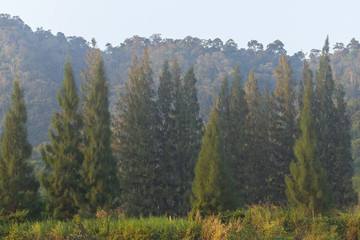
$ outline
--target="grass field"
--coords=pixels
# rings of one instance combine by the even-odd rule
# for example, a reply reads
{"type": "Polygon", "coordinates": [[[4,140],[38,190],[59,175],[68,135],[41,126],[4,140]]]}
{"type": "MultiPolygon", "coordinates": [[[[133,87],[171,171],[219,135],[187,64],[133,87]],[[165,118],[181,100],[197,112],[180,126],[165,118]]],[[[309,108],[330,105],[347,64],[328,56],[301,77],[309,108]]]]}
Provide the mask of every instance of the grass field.
{"type": "Polygon", "coordinates": [[[359,239],[360,233],[360,208],[355,208],[344,212],[334,211],[324,216],[317,216],[313,218],[297,210],[270,206],[252,206],[245,209],[232,212],[226,212],[213,216],[201,217],[198,213],[190,215],[186,218],[156,217],[138,218],[129,218],[121,214],[99,212],[96,217],[89,219],[82,219],[78,217],[67,221],[59,221],[53,220],[13,222],[3,220],[0,227],[0,239],[7,239],[312,239],[351,239],[359,239]]]}

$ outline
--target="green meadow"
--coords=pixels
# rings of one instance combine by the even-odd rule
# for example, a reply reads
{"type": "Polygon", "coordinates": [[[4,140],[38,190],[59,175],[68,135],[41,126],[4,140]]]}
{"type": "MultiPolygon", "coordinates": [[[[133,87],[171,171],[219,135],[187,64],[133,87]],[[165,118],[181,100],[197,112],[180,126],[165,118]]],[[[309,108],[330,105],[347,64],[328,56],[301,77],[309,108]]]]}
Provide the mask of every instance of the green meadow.
{"type": "Polygon", "coordinates": [[[343,212],[337,211],[329,212],[325,215],[319,215],[314,218],[300,210],[270,206],[253,205],[242,210],[224,212],[217,215],[206,216],[202,217],[199,213],[191,213],[185,218],[160,217],[130,218],[118,211],[107,212],[99,211],[94,218],[82,219],[78,216],[66,221],[59,221],[50,219],[39,221],[22,221],[21,217],[5,220],[1,222],[0,233],[1,239],[155,239],[255,239],[327,239],[359,239],[360,233],[360,208],[354,208],[343,212]]]}

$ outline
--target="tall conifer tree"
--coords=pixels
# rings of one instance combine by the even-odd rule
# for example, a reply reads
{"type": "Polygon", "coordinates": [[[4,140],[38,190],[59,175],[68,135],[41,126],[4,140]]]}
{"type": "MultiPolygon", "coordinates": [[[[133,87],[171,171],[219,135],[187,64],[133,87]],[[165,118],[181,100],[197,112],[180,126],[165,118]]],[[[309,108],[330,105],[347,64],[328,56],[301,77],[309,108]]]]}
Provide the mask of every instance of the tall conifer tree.
{"type": "Polygon", "coordinates": [[[172,66],[172,82],[174,85],[173,107],[171,111],[171,118],[172,116],[174,126],[170,134],[170,142],[172,146],[173,157],[171,158],[173,179],[171,183],[175,192],[174,199],[174,204],[172,213],[182,216],[185,216],[191,208],[190,201],[191,189],[194,179],[194,170],[201,144],[201,139],[203,130],[203,126],[199,111],[200,110],[197,96],[196,79],[193,71],[193,67],[190,68],[183,79],[181,79],[180,72],[180,67],[175,57],[172,66]]]}
{"type": "Polygon", "coordinates": [[[157,105],[159,110],[160,130],[160,158],[159,160],[161,184],[161,193],[159,197],[159,207],[160,213],[165,213],[173,215],[175,214],[175,191],[176,187],[174,184],[176,165],[174,160],[175,156],[175,147],[171,137],[173,133],[175,125],[175,120],[173,117],[172,112],[174,108],[175,92],[175,84],[169,69],[169,65],[168,60],[165,60],[160,78],[160,82],[158,90],[158,96],[157,105]]]}
{"type": "Polygon", "coordinates": [[[0,172],[0,207],[5,215],[8,215],[26,209],[30,210],[30,214],[33,215],[36,213],[38,200],[38,192],[39,184],[36,180],[32,165],[30,164],[29,159],[31,155],[32,148],[27,138],[27,129],[26,125],[27,117],[26,107],[24,99],[24,91],[17,78],[14,82],[14,89],[11,98],[12,107],[7,112],[5,118],[5,129],[1,141],[0,172]]]}
{"type": "Polygon", "coordinates": [[[174,128],[171,132],[171,142],[174,148],[174,156],[171,160],[174,162],[173,171],[174,175],[173,186],[174,191],[175,189],[174,202],[174,212],[178,215],[185,216],[190,209],[188,195],[185,195],[188,193],[189,185],[187,181],[187,172],[194,170],[188,168],[188,159],[185,158],[185,150],[188,143],[186,133],[184,130],[187,125],[185,113],[185,102],[184,95],[183,80],[181,77],[180,67],[178,63],[176,58],[174,56],[172,66],[172,81],[175,85],[174,100],[174,106],[171,113],[173,117],[174,124],[174,128]]]}
{"type": "Polygon", "coordinates": [[[279,57],[279,66],[274,70],[277,81],[277,86],[270,99],[270,116],[271,122],[269,130],[269,135],[272,149],[271,166],[272,164],[271,171],[269,200],[273,202],[280,202],[285,200],[285,187],[284,176],[290,173],[289,167],[291,159],[294,159],[293,149],[297,132],[295,119],[296,115],[295,103],[296,99],[295,87],[295,82],[292,78],[292,69],[285,53],[279,57]]]}
{"type": "Polygon", "coordinates": [[[226,76],[222,82],[221,89],[219,93],[218,102],[218,107],[219,115],[220,119],[221,133],[223,140],[222,142],[223,146],[224,153],[228,156],[230,155],[231,151],[229,148],[229,144],[231,144],[229,140],[230,128],[231,123],[230,122],[230,93],[229,88],[228,77],[226,76]]]}
{"type": "Polygon", "coordinates": [[[83,133],[84,145],[83,149],[84,159],[81,171],[82,177],[82,190],[85,198],[80,202],[80,210],[82,214],[92,214],[101,209],[109,209],[111,206],[118,190],[117,163],[116,159],[112,156],[111,141],[109,102],[108,98],[109,92],[109,83],[105,75],[104,64],[100,51],[96,46],[95,40],[93,40],[93,49],[88,52],[86,61],[87,65],[83,73],[84,83],[82,87],[83,95],[83,133]]]}
{"type": "Polygon", "coordinates": [[[339,179],[337,186],[333,186],[335,187],[337,196],[335,196],[337,206],[343,207],[351,205],[354,205],[358,203],[358,194],[354,190],[352,182],[352,179],[354,172],[352,165],[353,165],[353,160],[351,152],[351,147],[350,124],[349,119],[346,112],[347,105],[344,98],[345,96],[345,92],[340,84],[335,90],[335,99],[337,108],[336,111],[336,157],[337,161],[335,174],[337,175],[336,178],[339,179]]]}
{"type": "Polygon", "coordinates": [[[71,217],[78,212],[77,201],[81,200],[81,196],[78,196],[79,190],[79,181],[81,180],[80,171],[82,165],[83,157],[80,147],[82,143],[81,132],[81,119],[78,111],[79,101],[78,92],[71,64],[68,57],[64,71],[64,80],[57,96],[58,103],[62,111],[54,113],[52,120],[52,127],[49,131],[51,142],[42,151],[42,156],[45,163],[45,168],[40,177],[40,183],[45,190],[48,198],[47,207],[48,212],[54,217],[62,219],[71,217]]]}
{"type": "Polygon", "coordinates": [[[229,143],[230,154],[228,157],[229,166],[236,184],[236,197],[238,200],[238,204],[243,203],[246,196],[245,185],[246,179],[244,179],[245,173],[249,170],[247,169],[248,155],[247,149],[248,143],[248,139],[246,133],[246,117],[248,113],[248,108],[247,103],[245,97],[245,92],[242,80],[240,76],[239,65],[237,64],[234,70],[233,80],[230,87],[230,102],[229,100],[230,118],[229,143]]]}
{"type": "Polygon", "coordinates": [[[197,80],[194,74],[194,67],[192,66],[187,72],[184,78],[182,93],[183,99],[183,105],[184,123],[182,132],[183,139],[181,140],[183,144],[183,149],[181,154],[183,158],[181,165],[183,166],[181,187],[182,195],[181,200],[183,209],[183,213],[190,211],[190,201],[191,189],[194,179],[194,171],[201,145],[201,140],[203,133],[203,125],[202,120],[200,116],[200,109],[197,94],[196,84],[197,80]]]}
{"type": "Polygon", "coordinates": [[[314,109],[316,112],[315,116],[317,123],[317,130],[318,144],[320,156],[320,160],[323,166],[328,173],[329,180],[333,186],[334,184],[333,173],[331,172],[334,166],[333,165],[335,162],[335,131],[333,131],[335,128],[335,115],[336,109],[333,101],[334,83],[333,79],[330,65],[329,46],[328,37],[322,50],[322,56],[320,57],[319,68],[316,74],[316,99],[314,109]]]}
{"type": "Polygon", "coordinates": [[[248,112],[247,105],[245,98],[245,93],[242,80],[240,76],[239,65],[235,66],[233,80],[229,90],[229,85],[226,77],[223,82],[221,90],[219,94],[219,114],[221,126],[221,134],[222,134],[224,150],[233,179],[235,180],[236,190],[235,196],[238,201],[238,206],[243,202],[246,197],[245,184],[246,180],[245,176],[247,155],[246,150],[246,139],[245,126],[246,116],[248,112]]]}
{"type": "Polygon", "coordinates": [[[246,133],[249,140],[247,168],[246,182],[245,187],[248,194],[246,201],[246,203],[257,203],[265,200],[266,194],[267,183],[266,181],[268,170],[269,141],[268,136],[268,122],[266,118],[267,113],[264,101],[266,98],[262,97],[258,89],[258,83],[254,76],[254,72],[252,68],[249,76],[249,80],[246,84],[246,99],[249,111],[246,118],[246,133]]]}
{"type": "Polygon", "coordinates": [[[317,147],[316,126],[312,109],[312,105],[314,102],[314,96],[311,71],[309,70],[306,62],[304,62],[305,87],[303,97],[303,107],[301,113],[301,136],[297,141],[294,148],[296,158],[296,162],[292,161],[290,166],[291,176],[286,176],[286,194],[289,202],[313,214],[320,213],[328,208],[331,201],[331,187],[327,180],[326,172],[321,165],[319,152],[317,147]]]}
{"type": "Polygon", "coordinates": [[[122,186],[121,199],[123,208],[129,215],[138,216],[142,215],[147,216],[150,214],[157,215],[160,213],[160,206],[163,202],[158,199],[162,198],[160,189],[161,183],[159,164],[159,135],[158,128],[159,118],[156,105],[155,94],[153,87],[152,71],[150,67],[148,54],[146,48],[140,65],[139,66],[135,55],[129,74],[129,84],[126,89],[126,93],[120,96],[120,100],[118,104],[118,115],[114,124],[115,132],[115,145],[120,157],[120,174],[122,181],[122,186]]]}
{"type": "Polygon", "coordinates": [[[193,186],[194,199],[192,201],[193,209],[198,210],[204,214],[209,214],[234,208],[235,204],[235,200],[234,196],[235,192],[235,188],[232,177],[228,168],[226,158],[223,147],[219,115],[218,110],[213,106],[211,110],[210,117],[206,127],[205,134],[203,138],[201,149],[195,169],[195,180],[193,186]]]}
{"type": "Polygon", "coordinates": [[[349,137],[347,124],[345,120],[346,116],[344,108],[344,103],[340,94],[335,95],[335,86],[330,65],[329,42],[328,38],[327,38],[320,57],[319,68],[316,75],[316,104],[314,109],[316,113],[318,143],[320,155],[320,160],[328,174],[328,179],[332,186],[334,194],[334,202],[337,207],[341,207],[348,204],[357,202],[352,190],[351,181],[352,170],[351,163],[352,162],[351,155],[347,153],[349,150],[349,137]],[[337,101],[337,107],[335,104],[337,101]]]}

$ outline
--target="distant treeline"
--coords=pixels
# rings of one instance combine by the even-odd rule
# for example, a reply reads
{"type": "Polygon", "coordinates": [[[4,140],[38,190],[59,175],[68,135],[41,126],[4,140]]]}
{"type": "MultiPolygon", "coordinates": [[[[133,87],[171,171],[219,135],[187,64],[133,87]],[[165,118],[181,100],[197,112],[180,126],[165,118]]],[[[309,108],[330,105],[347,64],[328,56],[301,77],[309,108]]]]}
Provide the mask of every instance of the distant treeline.
{"type": "MultiPolygon", "coordinates": [[[[276,80],[272,70],[277,66],[279,56],[286,52],[286,47],[279,39],[266,45],[255,40],[250,40],[247,46],[237,46],[233,40],[223,41],[217,38],[206,40],[188,36],[183,39],[173,39],[163,38],[157,33],[148,38],[133,36],[116,46],[109,45],[102,51],[107,75],[110,86],[110,108],[113,113],[119,92],[124,93],[130,67],[132,63],[132,55],[141,56],[144,47],[148,48],[150,64],[154,72],[155,87],[159,84],[158,77],[161,73],[163,62],[176,56],[181,69],[183,73],[193,65],[197,81],[198,95],[202,117],[206,117],[204,110],[209,110],[212,103],[212,91],[218,92],[221,87],[221,82],[226,75],[232,75],[234,67],[238,62],[241,76],[245,79],[253,68],[260,87],[266,85],[269,91],[273,91],[276,86],[276,80]]],[[[84,60],[87,51],[91,49],[91,44],[81,37],[67,36],[60,32],[56,33],[40,28],[33,31],[18,17],[12,17],[6,14],[0,14],[0,104],[0,136],[3,129],[6,110],[10,103],[10,94],[15,76],[19,74],[21,82],[26,90],[26,95],[28,115],[29,140],[34,147],[49,139],[47,132],[53,110],[58,112],[59,108],[55,95],[63,79],[63,66],[69,51],[78,87],[81,83],[81,71],[86,64],[84,60]]],[[[347,100],[359,98],[359,79],[360,73],[358,67],[360,60],[359,42],[353,38],[348,44],[335,43],[333,51],[330,55],[334,78],[343,84],[347,100]]],[[[293,72],[294,79],[298,82],[301,78],[302,66],[304,57],[309,58],[310,69],[316,69],[319,61],[320,50],[314,49],[307,54],[300,51],[288,56],[293,72]]]]}

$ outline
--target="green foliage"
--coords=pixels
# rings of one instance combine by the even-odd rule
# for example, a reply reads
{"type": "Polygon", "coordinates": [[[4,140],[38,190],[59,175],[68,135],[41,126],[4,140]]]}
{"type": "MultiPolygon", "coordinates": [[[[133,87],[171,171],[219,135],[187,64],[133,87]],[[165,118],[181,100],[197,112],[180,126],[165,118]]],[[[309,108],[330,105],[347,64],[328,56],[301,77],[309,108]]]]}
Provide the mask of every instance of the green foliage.
{"type": "Polygon", "coordinates": [[[291,240],[304,239],[343,239],[356,240],[360,234],[359,227],[360,223],[359,208],[351,209],[347,212],[336,213],[330,216],[317,216],[314,220],[302,212],[292,208],[283,208],[272,206],[261,206],[255,205],[239,211],[222,213],[217,216],[202,217],[198,214],[192,215],[188,218],[177,218],[157,217],[141,218],[137,219],[121,217],[112,219],[75,219],[63,222],[49,220],[38,222],[28,222],[0,225],[0,238],[5,239],[215,239],[287,239],[291,240]],[[224,215],[230,216],[227,221],[222,220],[224,215]]]}
{"type": "Polygon", "coordinates": [[[201,140],[203,133],[203,124],[201,118],[196,86],[197,80],[194,74],[193,65],[187,72],[184,78],[182,86],[180,83],[179,72],[175,67],[175,74],[173,73],[177,83],[176,93],[177,93],[176,105],[174,113],[177,118],[179,118],[175,123],[175,128],[174,138],[176,142],[177,165],[179,172],[177,180],[176,178],[178,190],[179,211],[181,215],[185,215],[190,209],[190,203],[191,189],[194,179],[194,171],[201,145],[201,140]]]}
{"type": "Polygon", "coordinates": [[[105,75],[104,66],[100,50],[95,47],[95,40],[93,40],[93,50],[88,52],[87,61],[87,66],[83,72],[84,84],[82,87],[83,95],[83,105],[82,109],[83,123],[83,150],[84,160],[80,171],[81,175],[80,188],[83,195],[82,199],[78,200],[79,210],[83,215],[93,214],[99,209],[106,209],[110,208],[116,196],[119,185],[117,174],[117,160],[112,156],[110,123],[111,119],[109,109],[109,102],[108,98],[109,90],[109,83],[105,75]]]}
{"type": "Polygon", "coordinates": [[[224,152],[221,133],[220,118],[216,108],[217,106],[211,108],[210,118],[206,126],[201,148],[195,170],[195,178],[193,188],[194,199],[192,201],[193,210],[198,210],[203,214],[207,215],[221,211],[235,208],[235,200],[234,196],[235,188],[234,181],[227,165],[227,158],[224,152]]]}
{"type": "Polygon", "coordinates": [[[246,133],[246,116],[248,112],[248,108],[245,96],[244,84],[240,76],[239,64],[237,64],[234,69],[233,80],[230,87],[230,99],[229,104],[230,116],[229,137],[228,141],[230,152],[231,153],[228,157],[229,166],[232,172],[234,178],[236,182],[237,197],[239,200],[238,204],[244,201],[246,193],[245,192],[245,177],[248,170],[246,167],[249,160],[248,159],[247,145],[249,144],[248,139],[246,133]]]}
{"type": "Polygon", "coordinates": [[[153,84],[152,71],[149,64],[148,54],[145,48],[143,58],[139,66],[135,55],[134,57],[129,76],[130,81],[126,89],[126,93],[120,95],[120,100],[118,104],[118,115],[115,120],[114,125],[114,146],[119,155],[120,175],[122,182],[121,203],[126,213],[132,216],[149,215],[154,215],[159,214],[159,204],[162,204],[162,198],[167,196],[161,196],[159,190],[160,185],[162,180],[159,176],[159,136],[158,132],[159,118],[155,100],[155,94],[153,90],[153,84]]]}
{"type": "Polygon", "coordinates": [[[78,92],[72,69],[71,63],[68,58],[64,70],[65,74],[64,81],[58,93],[58,103],[62,110],[61,112],[55,112],[52,121],[52,127],[49,132],[51,143],[46,145],[42,150],[42,156],[45,164],[45,168],[40,176],[40,182],[42,187],[46,192],[48,198],[47,209],[50,214],[55,218],[62,219],[71,217],[78,212],[78,202],[81,198],[79,195],[79,182],[81,178],[79,170],[81,169],[83,159],[83,155],[80,149],[82,143],[81,132],[81,119],[78,111],[79,101],[78,92]]]}
{"type": "Polygon", "coordinates": [[[8,109],[5,120],[5,130],[1,139],[0,173],[0,209],[2,209],[4,215],[9,215],[27,209],[31,211],[32,217],[36,215],[39,202],[38,199],[38,191],[39,185],[35,178],[35,175],[29,161],[32,149],[27,137],[27,126],[26,128],[27,116],[26,107],[24,99],[24,91],[19,82],[18,79],[15,79],[13,92],[11,98],[12,108],[8,109]]]}
{"type": "Polygon", "coordinates": [[[222,142],[223,146],[222,147],[227,157],[229,157],[229,156],[231,152],[229,144],[231,144],[230,139],[229,141],[230,134],[230,130],[229,128],[233,125],[230,121],[230,100],[229,85],[227,75],[222,82],[221,88],[219,94],[217,107],[219,113],[218,113],[220,120],[221,133],[223,141],[222,142]]]}
{"type": "Polygon", "coordinates": [[[319,68],[316,75],[316,100],[314,117],[316,117],[317,127],[316,125],[318,141],[317,141],[320,157],[320,161],[328,175],[328,179],[333,189],[334,195],[334,204],[338,207],[358,202],[353,191],[351,177],[353,173],[352,164],[352,157],[350,153],[350,137],[348,133],[348,126],[346,112],[346,106],[344,102],[344,95],[340,89],[340,92],[336,91],[334,82],[331,71],[329,49],[329,42],[327,38],[320,57],[319,68]]]}
{"type": "Polygon", "coordinates": [[[127,214],[136,216],[143,215],[157,215],[166,213],[173,215],[185,215],[190,208],[189,203],[191,188],[194,176],[195,159],[199,151],[202,132],[202,122],[199,112],[196,86],[196,80],[192,67],[186,74],[183,83],[180,77],[180,69],[175,57],[173,63],[171,74],[166,60],[163,71],[160,77],[160,85],[158,91],[159,97],[156,101],[153,86],[152,69],[150,68],[148,54],[145,49],[142,61],[139,66],[135,56],[129,75],[130,81],[125,94],[121,94],[117,107],[118,114],[113,124],[114,140],[113,145],[119,155],[120,161],[120,175],[123,181],[121,198],[122,204],[127,214]]]}
{"type": "Polygon", "coordinates": [[[304,74],[307,78],[303,80],[306,83],[303,97],[303,108],[301,111],[300,121],[301,135],[294,147],[294,153],[296,157],[296,162],[292,161],[290,167],[291,177],[286,176],[286,194],[289,202],[313,215],[323,212],[328,209],[332,199],[331,192],[331,187],[327,181],[327,177],[326,173],[321,165],[318,149],[317,147],[318,141],[316,134],[316,126],[314,118],[314,113],[312,113],[312,105],[314,101],[314,96],[312,80],[312,75],[309,71],[306,61],[304,64],[304,74]]]}
{"type": "Polygon", "coordinates": [[[353,164],[354,170],[354,175],[352,179],[353,183],[353,186],[355,190],[359,195],[360,191],[360,175],[359,177],[360,171],[359,172],[360,166],[360,105],[360,101],[357,99],[353,99],[347,103],[347,112],[348,116],[350,116],[351,127],[350,131],[352,142],[351,141],[352,153],[352,157],[354,161],[353,164]]]}
{"type": "Polygon", "coordinates": [[[338,85],[334,92],[336,104],[336,126],[335,130],[336,134],[336,160],[338,161],[336,165],[337,169],[334,173],[339,182],[337,186],[336,185],[337,190],[338,200],[337,205],[342,207],[352,205],[358,204],[358,197],[354,190],[352,182],[352,178],[354,174],[353,165],[353,161],[351,150],[351,146],[350,125],[348,116],[346,111],[347,105],[344,98],[345,94],[342,85],[338,85]]]}
{"type": "Polygon", "coordinates": [[[269,122],[267,118],[268,114],[268,104],[267,94],[266,91],[263,97],[258,90],[258,82],[254,75],[254,71],[252,70],[249,76],[249,80],[246,84],[245,89],[246,94],[245,96],[248,107],[248,113],[246,117],[246,135],[248,138],[248,159],[246,164],[247,174],[245,177],[244,187],[246,188],[246,196],[245,203],[249,204],[258,203],[266,200],[265,198],[268,194],[264,194],[267,186],[267,182],[269,151],[270,147],[268,133],[269,122]]]}
{"type": "Polygon", "coordinates": [[[88,230],[87,231],[81,223],[77,223],[75,227],[72,232],[65,238],[68,240],[88,240],[97,239],[93,237],[92,237],[88,230]]]}
{"type": "Polygon", "coordinates": [[[30,211],[29,209],[25,209],[21,210],[15,210],[17,211],[8,215],[4,215],[0,214],[1,215],[1,220],[5,222],[12,223],[10,224],[20,223],[24,222],[26,218],[27,218],[30,211]]]}
{"type": "MultiPolygon", "coordinates": [[[[174,197],[174,203],[173,207],[175,215],[180,216],[185,216],[190,209],[190,199],[189,195],[193,178],[193,172],[195,165],[192,160],[193,156],[189,156],[188,145],[191,144],[196,147],[195,152],[190,152],[190,154],[196,155],[198,150],[197,148],[198,140],[202,133],[198,132],[197,135],[189,135],[190,131],[190,125],[189,116],[194,120],[199,118],[199,112],[198,108],[193,112],[189,112],[190,108],[187,108],[189,98],[185,98],[185,91],[184,82],[181,76],[180,67],[176,58],[174,56],[172,67],[172,80],[175,86],[173,107],[170,113],[172,117],[174,126],[171,132],[170,137],[168,140],[173,147],[173,157],[169,160],[173,162],[172,169],[172,173],[174,174],[173,181],[173,189],[175,190],[174,197]]],[[[194,101],[197,101],[197,93],[194,85],[192,85],[193,91],[195,90],[194,101]]],[[[191,102],[196,104],[194,107],[198,106],[198,102],[191,102]]],[[[194,83],[196,83],[196,78],[194,83]]]]}
{"type": "Polygon", "coordinates": [[[317,123],[317,132],[319,152],[320,156],[320,160],[322,164],[326,171],[328,171],[328,176],[332,186],[334,185],[334,181],[331,170],[335,161],[332,159],[335,159],[335,150],[334,133],[333,129],[335,129],[335,113],[336,109],[332,98],[334,89],[334,82],[332,76],[330,64],[329,49],[328,37],[323,48],[318,70],[316,74],[316,82],[314,107],[315,109],[314,116],[317,123]]]}
{"type": "Polygon", "coordinates": [[[279,203],[284,202],[286,185],[285,186],[284,176],[290,174],[290,162],[294,157],[293,149],[295,142],[295,138],[297,131],[295,123],[295,119],[297,112],[295,108],[296,94],[296,85],[295,81],[292,77],[292,70],[289,62],[285,54],[284,54],[279,57],[279,64],[274,71],[277,79],[277,83],[275,91],[271,94],[270,101],[270,117],[269,136],[271,144],[271,160],[269,163],[271,166],[269,170],[270,179],[270,184],[269,201],[279,203]]]}
{"type": "Polygon", "coordinates": [[[236,188],[235,194],[237,201],[236,205],[239,206],[243,203],[247,193],[245,190],[246,186],[247,162],[247,138],[245,130],[245,126],[246,116],[248,112],[247,104],[245,98],[245,93],[242,80],[240,76],[239,67],[240,66],[236,65],[232,82],[230,88],[228,82],[227,77],[224,78],[219,95],[219,100],[218,109],[221,127],[221,133],[223,141],[223,147],[230,171],[235,182],[236,188]]]}
{"type": "Polygon", "coordinates": [[[159,111],[159,130],[160,136],[159,141],[160,155],[159,164],[160,172],[159,176],[160,180],[161,190],[160,196],[157,197],[160,210],[158,211],[162,214],[166,213],[172,216],[176,214],[177,210],[175,206],[176,202],[176,189],[175,178],[178,170],[175,161],[176,155],[175,151],[176,143],[172,138],[176,130],[175,127],[175,120],[173,113],[175,105],[176,83],[169,70],[169,65],[168,60],[165,60],[162,73],[161,72],[159,86],[157,91],[158,95],[157,103],[157,107],[159,111]]]}
{"type": "MultiPolygon", "coordinates": [[[[18,74],[26,92],[25,100],[27,103],[29,140],[32,145],[36,146],[49,139],[48,133],[48,129],[53,111],[59,111],[56,96],[57,91],[60,86],[63,79],[63,66],[66,59],[67,51],[71,53],[70,55],[77,78],[80,79],[80,70],[84,64],[84,57],[89,46],[87,45],[86,40],[80,37],[65,37],[63,33],[54,34],[41,28],[34,31],[18,17],[12,17],[6,14],[0,14],[1,35],[0,62],[0,125],[3,126],[6,111],[6,107],[9,103],[12,84],[12,80],[18,74]]],[[[0,127],[0,134],[1,136],[4,128],[0,127]]]]}

